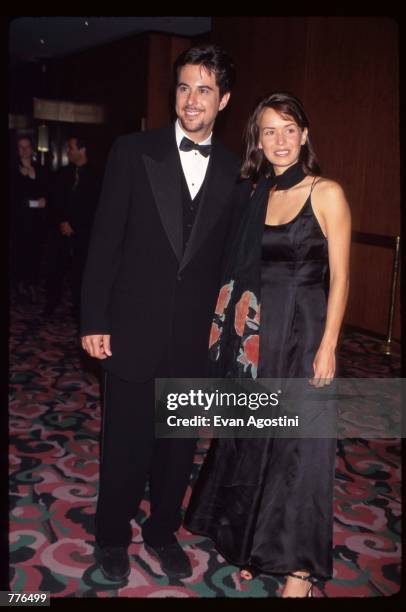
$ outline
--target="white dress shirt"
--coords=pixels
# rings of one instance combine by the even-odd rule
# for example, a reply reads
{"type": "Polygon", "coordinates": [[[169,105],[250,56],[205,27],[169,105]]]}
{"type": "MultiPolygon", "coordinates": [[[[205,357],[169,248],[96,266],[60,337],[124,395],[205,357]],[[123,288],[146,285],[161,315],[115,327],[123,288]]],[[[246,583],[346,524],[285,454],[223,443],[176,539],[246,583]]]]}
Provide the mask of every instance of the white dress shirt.
{"type": "MultiPolygon", "coordinates": [[[[183,137],[186,137],[192,140],[181,128],[177,119],[175,125],[176,140],[180,156],[180,160],[190,194],[193,200],[200,189],[205,177],[210,157],[210,156],[204,157],[202,154],[195,150],[187,151],[182,151],[179,149],[180,143],[183,137]]],[[[212,136],[212,132],[207,139],[199,143],[201,145],[211,144],[212,136]]]]}

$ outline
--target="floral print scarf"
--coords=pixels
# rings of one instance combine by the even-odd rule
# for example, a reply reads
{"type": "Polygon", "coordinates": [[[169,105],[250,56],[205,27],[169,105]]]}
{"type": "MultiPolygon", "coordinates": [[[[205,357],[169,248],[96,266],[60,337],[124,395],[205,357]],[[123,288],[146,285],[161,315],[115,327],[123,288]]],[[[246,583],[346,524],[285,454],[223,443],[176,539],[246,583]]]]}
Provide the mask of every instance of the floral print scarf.
{"type": "Polygon", "coordinates": [[[297,162],[279,175],[275,176],[272,169],[269,177],[261,176],[251,197],[238,229],[232,242],[218,299],[212,324],[209,342],[209,373],[212,378],[257,378],[259,356],[261,246],[270,189],[287,189],[302,181],[306,176],[301,162],[297,162]]]}
{"type": "Polygon", "coordinates": [[[261,242],[267,207],[268,197],[272,182],[268,179],[261,177],[250,199],[230,249],[212,323],[209,344],[209,368],[210,376],[218,378],[256,378],[258,370],[260,310],[260,278],[261,242]]]}

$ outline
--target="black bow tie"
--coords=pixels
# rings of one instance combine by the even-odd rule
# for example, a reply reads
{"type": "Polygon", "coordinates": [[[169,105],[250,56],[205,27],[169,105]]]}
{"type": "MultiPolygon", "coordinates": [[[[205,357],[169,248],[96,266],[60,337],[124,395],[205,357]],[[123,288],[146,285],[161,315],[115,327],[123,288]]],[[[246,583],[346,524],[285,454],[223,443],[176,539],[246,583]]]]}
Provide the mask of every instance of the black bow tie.
{"type": "Polygon", "coordinates": [[[179,146],[180,150],[185,151],[190,151],[194,149],[198,151],[202,155],[205,157],[209,156],[211,152],[212,146],[211,144],[204,145],[200,145],[197,143],[195,143],[187,137],[183,137],[179,146]]]}

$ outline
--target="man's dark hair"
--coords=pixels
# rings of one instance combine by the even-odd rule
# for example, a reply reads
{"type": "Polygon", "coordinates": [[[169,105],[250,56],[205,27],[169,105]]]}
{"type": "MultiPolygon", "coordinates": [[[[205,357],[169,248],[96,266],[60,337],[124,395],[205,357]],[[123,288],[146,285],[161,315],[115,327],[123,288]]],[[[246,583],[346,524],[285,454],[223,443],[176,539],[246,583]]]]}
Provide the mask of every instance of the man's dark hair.
{"type": "Polygon", "coordinates": [[[82,148],[86,148],[87,152],[89,147],[88,139],[82,134],[74,133],[72,133],[68,135],[67,141],[71,139],[75,139],[78,149],[82,148]]]}
{"type": "Polygon", "coordinates": [[[192,47],[180,54],[177,59],[174,66],[175,70],[175,79],[177,84],[178,81],[180,69],[187,64],[197,65],[201,65],[211,72],[215,74],[216,83],[219,88],[220,98],[226,93],[231,91],[235,80],[235,68],[232,58],[222,49],[219,46],[211,44],[204,44],[204,45],[192,47]]]}

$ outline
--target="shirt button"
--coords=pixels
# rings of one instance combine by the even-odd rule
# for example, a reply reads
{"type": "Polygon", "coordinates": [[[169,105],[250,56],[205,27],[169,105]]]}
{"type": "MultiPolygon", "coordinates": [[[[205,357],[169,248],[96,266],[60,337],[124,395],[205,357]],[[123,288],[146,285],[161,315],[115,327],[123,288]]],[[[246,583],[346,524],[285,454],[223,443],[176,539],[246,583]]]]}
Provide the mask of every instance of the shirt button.
{"type": "Polygon", "coordinates": [[[182,278],[181,274],[178,274],[177,276],[177,280],[180,281],[182,280],[182,278]]]}
{"type": "Polygon", "coordinates": [[[187,224],[187,227],[190,228],[192,227],[192,224],[188,223],[190,224],[187,224]]]}

